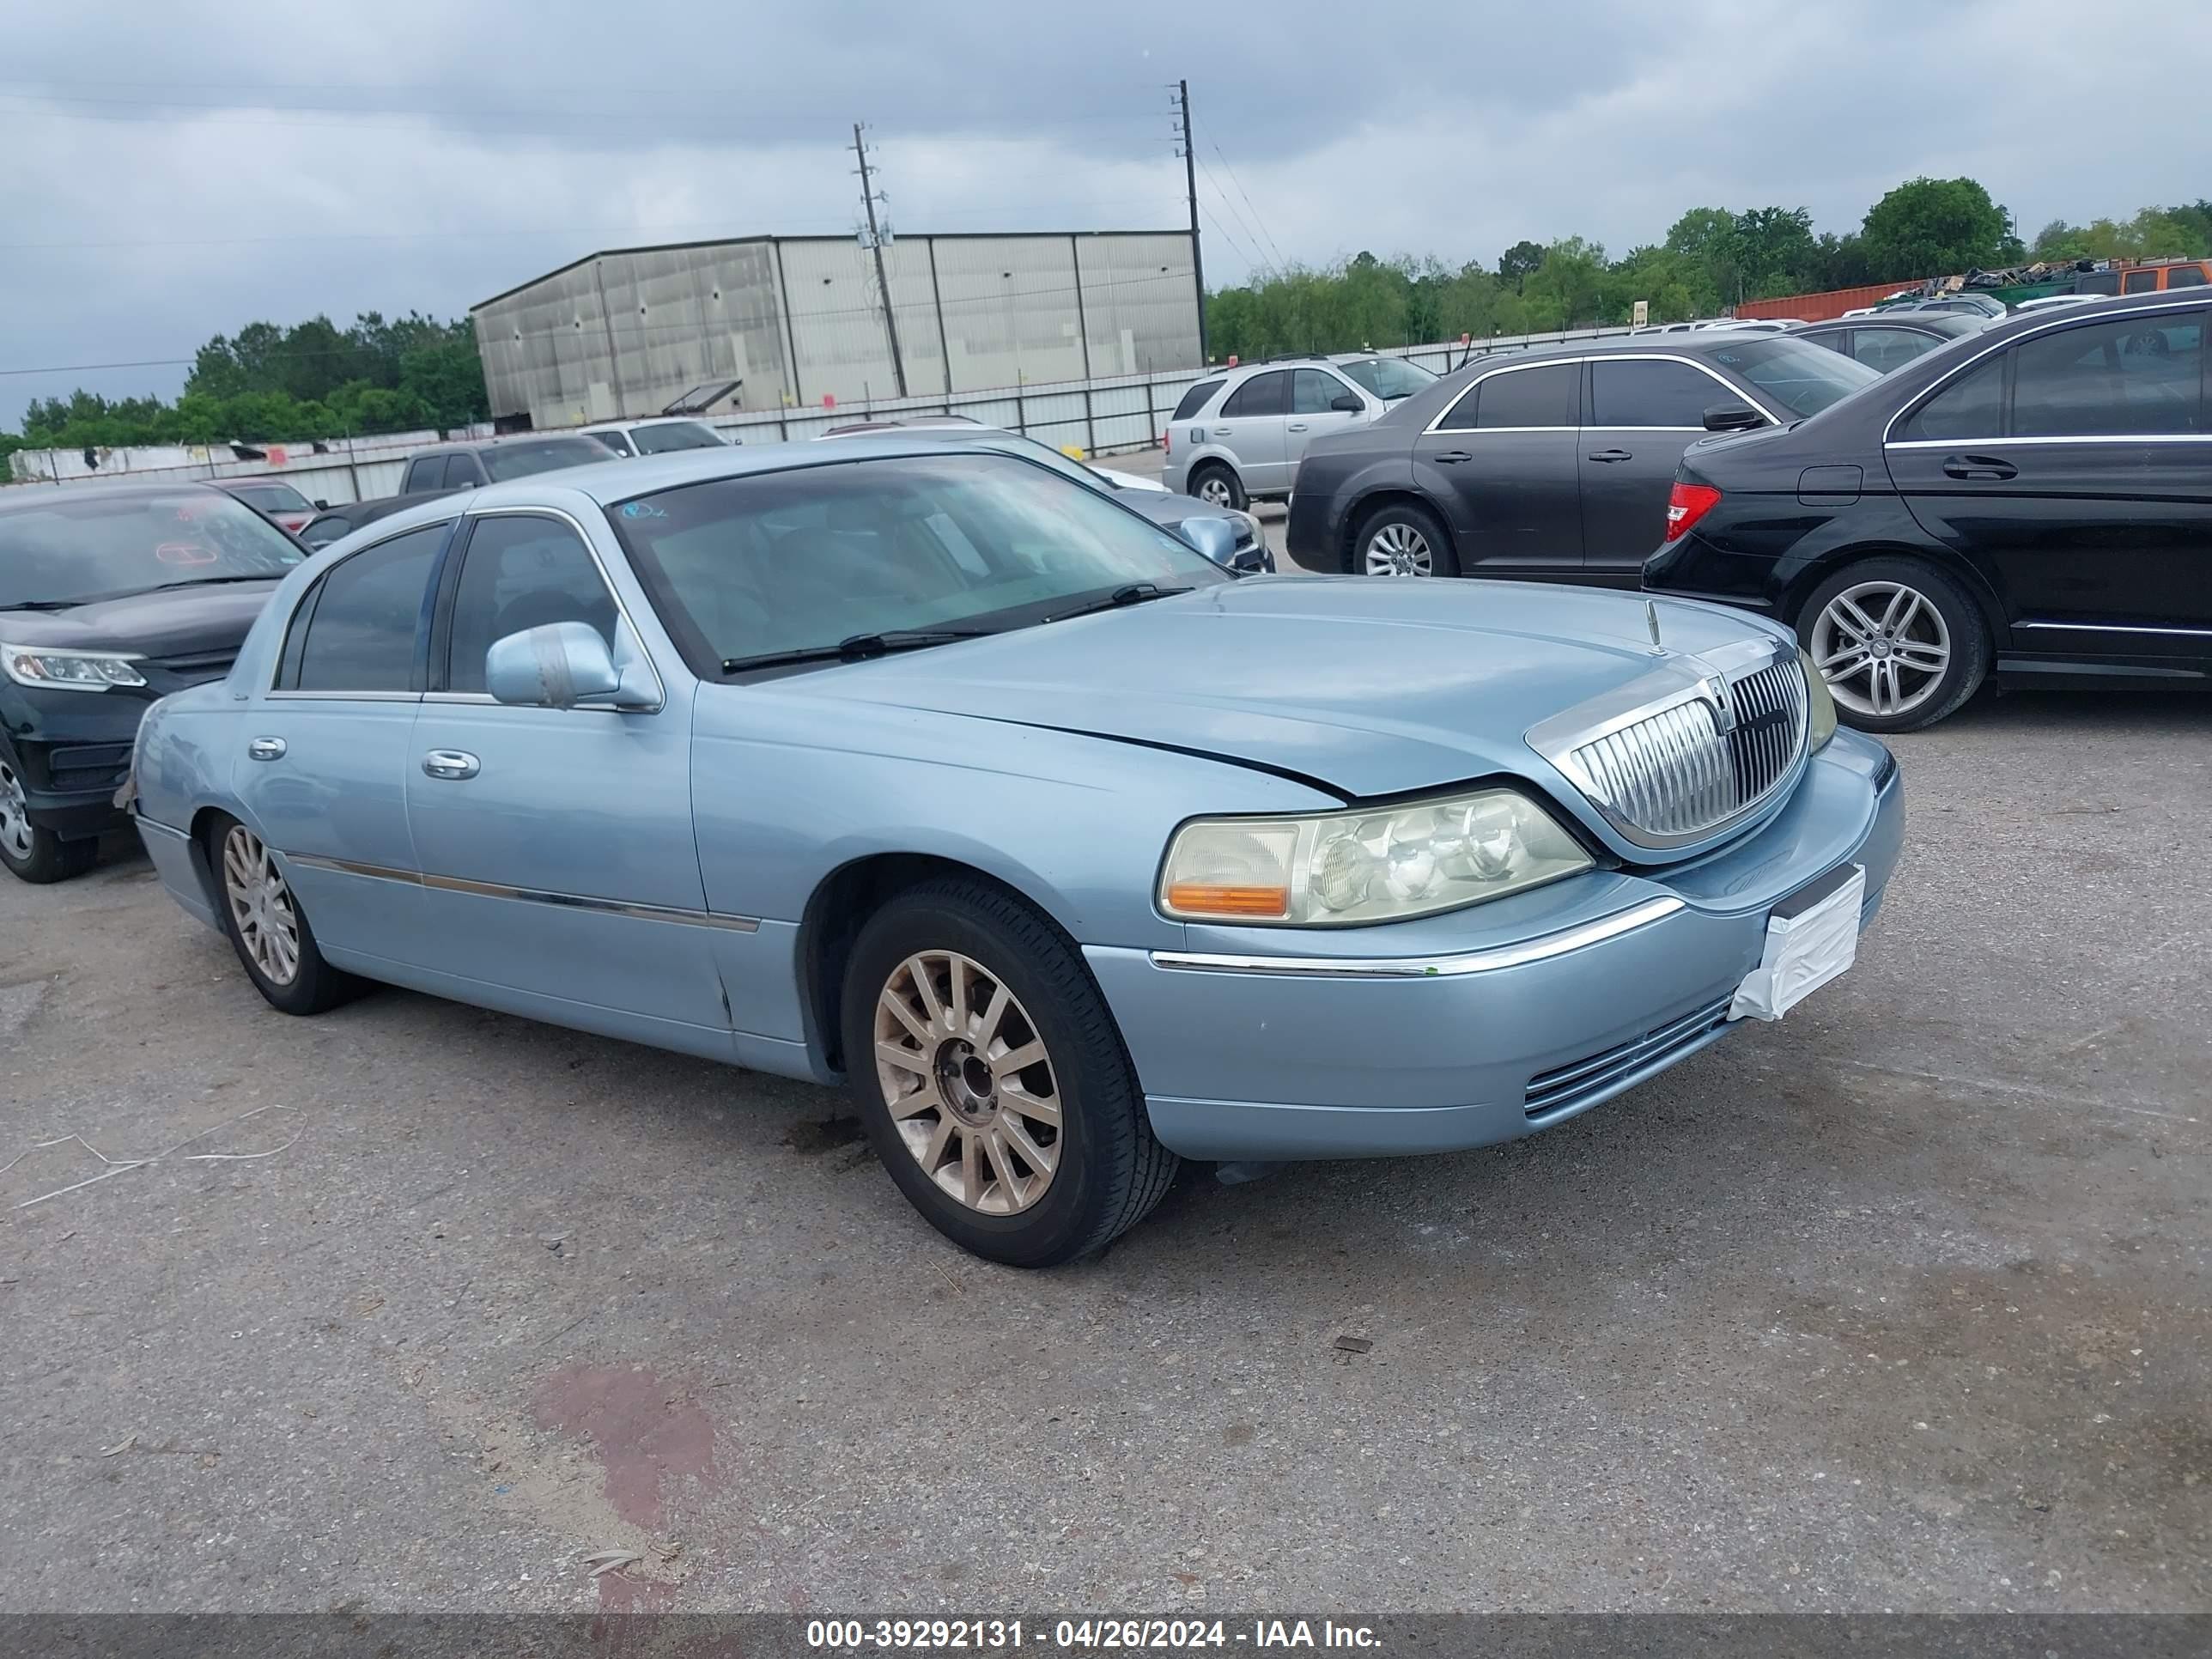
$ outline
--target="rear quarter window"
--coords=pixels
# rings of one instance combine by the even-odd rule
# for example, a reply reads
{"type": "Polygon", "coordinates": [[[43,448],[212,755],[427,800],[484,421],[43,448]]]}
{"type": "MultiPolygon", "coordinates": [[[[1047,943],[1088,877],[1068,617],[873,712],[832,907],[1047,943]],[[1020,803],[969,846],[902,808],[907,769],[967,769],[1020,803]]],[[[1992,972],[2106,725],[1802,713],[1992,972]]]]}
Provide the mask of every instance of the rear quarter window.
{"type": "Polygon", "coordinates": [[[1225,382],[1221,378],[1200,382],[1187,392],[1176,407],[1171,418],[1176,421],[1184,421],[1194,418],[1225,382]]]}

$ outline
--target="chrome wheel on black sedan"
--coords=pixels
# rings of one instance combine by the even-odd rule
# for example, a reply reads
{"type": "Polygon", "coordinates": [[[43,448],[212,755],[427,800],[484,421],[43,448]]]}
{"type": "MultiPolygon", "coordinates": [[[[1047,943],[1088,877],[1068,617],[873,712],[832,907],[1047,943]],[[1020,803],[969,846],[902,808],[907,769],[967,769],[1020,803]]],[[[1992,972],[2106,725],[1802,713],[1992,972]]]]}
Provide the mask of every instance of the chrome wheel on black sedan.
{"type": "Polygon", "coordinates": [[[1800,637],[1844,717],[1854,726],[1878,732],[1906,731],[1932,723],[1958,708],[1979,684],[1988,659],[1985,636],[1973,603],[1948,575],[1916,560],[1883,556],[1851,566],[1824,583],[1811,597],[1800,620],[1800,637]]]}
{"type": "Polygon", "coordinates": [[[18,878],[36,884],[53,883],[82,873],[96,861],[98,843],[94,838],[63,841],[52,830],[33,823],[23,777],[9,755],[0,750],[0,865],[18,878]]]}
{"type": "Polygon", "coordinates": [[[1384,502],[1360,520],[1350,539],[1348,568],[1352,573],[1391,578],[1456,577],[1460,570],[1447,528],[1428,507],[1407,499],[1384,502]]]}
{"type": "Polygon", "coordinates": [[[1418,527],[1404,521],[1390,521],[1381,526],[1369,537],[1364,553],[1365,574],[1390,577],[1428,577],[1434,574],[1434,550],[1418,527]]]}

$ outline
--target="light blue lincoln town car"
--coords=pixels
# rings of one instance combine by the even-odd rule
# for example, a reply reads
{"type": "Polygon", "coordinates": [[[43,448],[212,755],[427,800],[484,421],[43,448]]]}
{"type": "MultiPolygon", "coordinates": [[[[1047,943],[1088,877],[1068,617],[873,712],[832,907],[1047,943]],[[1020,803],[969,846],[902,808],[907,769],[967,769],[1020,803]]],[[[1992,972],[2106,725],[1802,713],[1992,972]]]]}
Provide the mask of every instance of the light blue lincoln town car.
{"type": "Polygon", "coordinates": [[[133,773],[137,823],[168,891],[230,939],[246,975],[276,1009],[314,1014],[372,980],[851,1090],[890,1176],[939,1231],[987,1257],[1041,1267],[1093,1252],[1147,1213],[1184,1158],[1257,1162],[1464,1149],[1549,1126],[1608,1098],[1844,970],[1899,853],[1902,789],[1886,749],[1837,725],[1790,635],[1765,620],[1699,604],[1531,585],[1237,576],[1132,511],[1006,449],[877,439],[684,453],[529,477],[428,502],[338,542],[288,575],[227,678],[162,700],[143,721],[133,773]]]}

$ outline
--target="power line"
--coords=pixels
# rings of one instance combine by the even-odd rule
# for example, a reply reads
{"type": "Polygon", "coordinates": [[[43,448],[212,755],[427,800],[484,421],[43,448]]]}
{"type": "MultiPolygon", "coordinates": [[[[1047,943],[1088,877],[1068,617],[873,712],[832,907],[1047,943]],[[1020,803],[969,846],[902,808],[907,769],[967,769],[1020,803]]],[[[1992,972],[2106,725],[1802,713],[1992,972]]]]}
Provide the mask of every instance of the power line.
{"type": "Polygon", "coordinates": [[[1212,223],[1218,233],[1245,259],[1251,269],[1256,271],[1264,271],[1267,267],[1267,260],[1245,246],[1209,209],[1200,204],[1200,210],[1208,222],[1212,223]]]}
{"type": "MultiPolygon", "coordinates": [[[[1246,222],[1210,170],[1201,160],[1199,165],[1224,209],[1232,216],[1256,251],[1260,248],[1261,238],[1246,222]]],[[[1252,262],[1255,270],[1264,271],[1271,263],[1262,252],[1252,262]]]]}
{"type": "Polygon", "coordinates": [[[1208,141],[1246,205],[1251,210],[1254,222],[1258,225],[1270,248],[1274,252],[1279,270],[1288,263],[1282,257],[1279,247],[1262,222],[1259,211],[1237,176],[1218,142],[1209,132],[1208,141]]]}

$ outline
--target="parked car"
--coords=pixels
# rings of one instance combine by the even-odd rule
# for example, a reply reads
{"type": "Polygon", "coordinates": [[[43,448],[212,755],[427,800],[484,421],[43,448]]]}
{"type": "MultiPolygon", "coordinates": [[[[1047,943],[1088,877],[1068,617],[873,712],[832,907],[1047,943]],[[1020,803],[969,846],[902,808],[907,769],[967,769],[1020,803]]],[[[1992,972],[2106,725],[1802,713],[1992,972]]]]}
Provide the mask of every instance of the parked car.
{"type": "Polygon", "coordinates": [[[696,448],[709,448],[738,443],[738,440],[726,437],[701,420],[684,418],[654,418],[597,423],[575,429],[581,434],[599,440],[616,454],[625,457],[696,448]]]}
{"type": "Polygon", "coordinates": [[[2008,313],[2004,302],[1989,295],[1964,289],[1952,293],[1924,297],[1915,297],[1879,307],[1875,314],[1883,316],[1896,314],[1974,314],[1991,320],[2002,319],[2008,313]]]}
{"type": "Polygon", "coordinates": [[[99,835],[125,821],[113,799],[126,778],[133,741],[144,711],[162,695],[222,679],[275,583],[306,556],[295,541],[227,491],[196,483],[15,488],[0,493],[0,865],[23,881],[48,884],[81,873],[95,862],[99,835]]]}
{"type": "Polygon", "coordinates": [[[1832,349],[1884,374],[1940,345],[1987,326],[1990,319],[1978,313],[1917,312],[1901,315],[1862,316],[1814,325],[1795,331],[1794,337],[1832,349]]]}
{"type": "Polygon", "coordinates": [[[1705,432],[1802,419],[1877,377],[1870,368],[1790,336],[1705,331],[1654,339],[1638,335],[1589,340],[1480,359],[1401,404],[1377,422],[1319,440],[1307,449],[1291,507],[1285,544],[1291,556],[1309,568],[1399,576],[1484,575],[1632,586],[1662,526],[1675,468],[1687,443],[1705,432]]]}
{"type": "Polygon", "coordinates": [[[1401,359],[1364,354],[1346,354],[1243,367],[1199,382],[1186,393],[1164,430],[1166,453],[1162,480],[1170,490],[1239,510],[1252,500],[1287,496],[1305,449],[1316,440],[1374,422],[1395,405],[1434,385],[1436,374],[1401,359]]]}
{"type": "Polygon", "coordinates": [[[300,539],[310,549],[319,550],[354,531],[423,501],[434,499],[446,493],[443,489],[434,489],[413,495],[401,495],[343,504],[317,514],[299,533],[300,539]]]}
{"type": "Polygon", "coordinates": [[[1799,320],[1792,319],[1743,319],[1724,318],[1698,322],[1690,325],[1693,331],[1722,331],[1741,332],[1778,333],[1792,331],[1804,326],[1799,320]]]}
{"type": "Polygon", "coordinates": [[[2212,672],[2212,427],[2204,390],[2206,296],[2185,292],[2027,314],[1951,343],[1803,424],[1694,445],[1682,458],[1662,545],[1644,567],[1646,587],[1757,608],[1796,628],[1852,723],[1885,732],[1927,726],[1958,708],[1990,675],[2014,686],[2202,684],[2212,672]]]}
{"type": "Polygon", "coordinates": [[[1214,519],[1226,523],[1233,537],[1225,565],[1240,574],[1271,574],[1278,568],[1260,523],[1251,514],[1172,492],[1148,479],[1080,460],[1032,438],[959,417],[923,417],[911,422],[882,421],[855,424],[823,435],[823,439],[890,435],[963,441],[988,435],[1010,449],[1088,485],[1106,488],[1127,506],[1164,527],[1182,535],[1184,526],[1196,520],[1214,519]]]}
{"type": "Polygon", "coordinates": [[[872,1140],[900,1188],[950,1238],[996,1261],[1040,1267],[1097,1250],[1157,1203],[1182,1158],[1253,1161],[1448,1150],[1543,1129],[1607,1098],[1846,967],[1897,857],[1902,794],[1887,752],[1834,724],[1787,630],[1740,611],[1553,588],[1237,579],[1111,499],[978,437],[972,447],[887,440],[702,452],[529,478],[416,507],[317,556],[276,592],[228,679],[157,704],[138,744],[136,810],[162,882],[186,911],[226,933],[248,978],[275,1008],[305,1015],[332,1006],[363,977],[854,1091],[872,1140]]]}
{"type": "Polygon", "coordinates": [[[448,493],[573,466],[596,464],[614,458],[616,452],[596,437],[576,435],[526,435],[442,444],[410,455],[403,479],[402,494],[448,493]]]}
{"type": "Polygon", "coordinates": [[[310,501],[289,483],[276,478],[254,477],[247,478],[222,478],[212,481],[216,487],[266,516],[288,532],[297,534],[327,503],[322,501],[310,501]]]}
{"type": "Polygon", "coordinates": [[[2084,295],[2134,295],[2206,285],[2212,278],[2212,259],[2177,259],[2159,261],[2082,273],[2075,281],[2075,293],[2084,295]]]}

